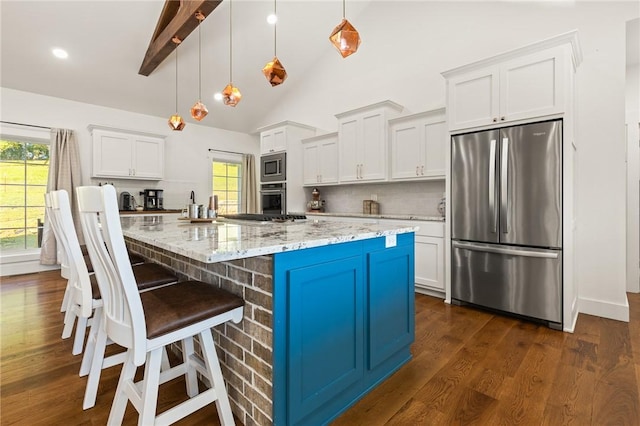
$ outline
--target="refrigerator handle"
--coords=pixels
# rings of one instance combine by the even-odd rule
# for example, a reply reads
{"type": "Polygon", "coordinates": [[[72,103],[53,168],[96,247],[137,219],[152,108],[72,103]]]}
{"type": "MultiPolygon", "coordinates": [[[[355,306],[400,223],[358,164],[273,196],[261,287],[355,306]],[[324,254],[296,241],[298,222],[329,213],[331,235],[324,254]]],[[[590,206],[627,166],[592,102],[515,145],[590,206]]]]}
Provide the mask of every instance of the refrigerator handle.
{"type": "Polygon", "coordinates": [[[490,141],[489,177],[489,184],[488,182],[489,190],[488,198],[489,206],[489,210],[491,217],[492,225],[491,230],[492,234],[497,232],[497,210],[495,204],[495,179],[496,157],[496,142],[498,142],[494,139],[490,141]]]}
{"type": "Polygon", "coordinates": [[[501,165],[500,184],[500,198],[501,208],[500,212],[501,228],[503,233],[509,233],[510,229],[509,230],[508,200],[509,196],[508,191],[508,164],[509,160],[508,156],[509,146],[509,139],[505,137],[502,140],[501,165]]]}
{"type": "Polygon", "coordinates": [[[512,249],[500,247],[492,247],[481,245],[477,245],[455,241],[453,241],[451,245],[455,248],[475,251],[518,256],[539,258],[556,259],[560,256],[558,252],[549,252],[533,251],[521,249],[512,249]]]}

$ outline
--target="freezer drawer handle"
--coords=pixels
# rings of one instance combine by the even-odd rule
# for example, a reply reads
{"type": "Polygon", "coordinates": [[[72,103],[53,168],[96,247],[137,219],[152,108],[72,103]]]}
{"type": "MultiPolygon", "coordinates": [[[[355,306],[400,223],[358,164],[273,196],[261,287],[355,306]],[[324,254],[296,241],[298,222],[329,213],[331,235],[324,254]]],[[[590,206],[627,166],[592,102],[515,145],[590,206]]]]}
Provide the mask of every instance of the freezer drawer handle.
{"type": "Polygon", "coordinates": [[[554,252],[555,253],[521,250],[492,247],[483,246],[479,246],[471,244],[467,244],[458,242],[453,242],[452,244],[454,248],[493,253],[519,256],[528,257],[545,258],[550,259],[557,259],[560,253],[554,252]]]}

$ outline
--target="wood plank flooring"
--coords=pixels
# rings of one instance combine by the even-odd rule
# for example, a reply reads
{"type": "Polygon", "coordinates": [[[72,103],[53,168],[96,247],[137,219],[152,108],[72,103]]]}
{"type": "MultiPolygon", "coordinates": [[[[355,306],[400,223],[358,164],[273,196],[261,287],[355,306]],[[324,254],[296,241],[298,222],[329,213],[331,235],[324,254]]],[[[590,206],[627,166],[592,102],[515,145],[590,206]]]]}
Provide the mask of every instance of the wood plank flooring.
{"type": "MultiPolygon", "coordinates": [[[[496,425],[640,425],[640,294],[628,294],[631,314],[630,324],[581,314],[574,334],[554,331],[542,326],[469,308],[445,305],[440,299],[416,295],[416,340],[412,347],[413,359],[372,392],[334,421],[332,425],[438,425],[461,424],[496,425]]],[[[0,425],[102,425],[106,423],[119,372],[118,366],[104,370],[95,407],[84,412],[81,407],[86,379],[78,376],[81,357],[71,355],[72,340],[61,340],[62,316],[59,310],[65,284],[57,271],[2,278],[1,288],[0,425]]],[[[161,389],[159,410],[184,399],[184,383],[179,378],[161,389]]],[[[209,406],[179,423],[183,425],[218,424],[215,406],[209,406]]],[[[137,423],[137,413],[129,406],[124,420],[127,425],[137,423]]]]}

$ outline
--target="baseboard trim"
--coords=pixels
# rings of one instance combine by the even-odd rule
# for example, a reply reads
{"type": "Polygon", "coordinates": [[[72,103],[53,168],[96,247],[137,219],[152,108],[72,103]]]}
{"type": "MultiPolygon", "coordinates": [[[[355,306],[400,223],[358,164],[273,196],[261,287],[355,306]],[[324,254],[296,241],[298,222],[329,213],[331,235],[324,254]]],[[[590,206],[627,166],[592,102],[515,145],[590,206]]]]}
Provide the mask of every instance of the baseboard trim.
{"type": "Polygon", "coordinates": [[[9,263],[3,263],[0,267],[0,277],[18,275],[41,272],[46,271],[60,269],[60,265],[42,265],[38,261],[32,260],[34,261],[29,261],[9,263]]]}
{"type": "Polygon", "coordinates": [[[629,306],[625,295],[624,304],[620,304],[585,298],[579,298],[579,312],[582,313],[620,321],[629,322],[629,306]]]}

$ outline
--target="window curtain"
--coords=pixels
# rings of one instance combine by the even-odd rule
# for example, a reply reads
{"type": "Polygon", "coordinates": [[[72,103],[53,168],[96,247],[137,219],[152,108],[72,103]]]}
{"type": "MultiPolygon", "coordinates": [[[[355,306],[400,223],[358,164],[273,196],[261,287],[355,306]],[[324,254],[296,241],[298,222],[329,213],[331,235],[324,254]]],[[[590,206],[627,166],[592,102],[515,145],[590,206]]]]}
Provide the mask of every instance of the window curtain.
{"type": "MultiPolygon", "coordinates": [[[[74,131],[67,129],[51,129],[50,160],[47,188],[47,192],[63,189],[69,193],[75,227],[81,244],[83,244],[83,236],[78,218],[79,214],[75,191],[75,187],[81,186],[81,174],[79,150],[74,131]]],[[[40,259],[40,263],[44,265],[54,265],[58,263],[55,237],[45,214],[40,259]]]]}
{"type": "Polygon", "coordinates": [[[244,154],[242,160],[242,165],[243,173],[241,195],[241,211],[247,213],[258,213],[258,202],[257,181],[254,155],[250,154],[244,154]]]}

